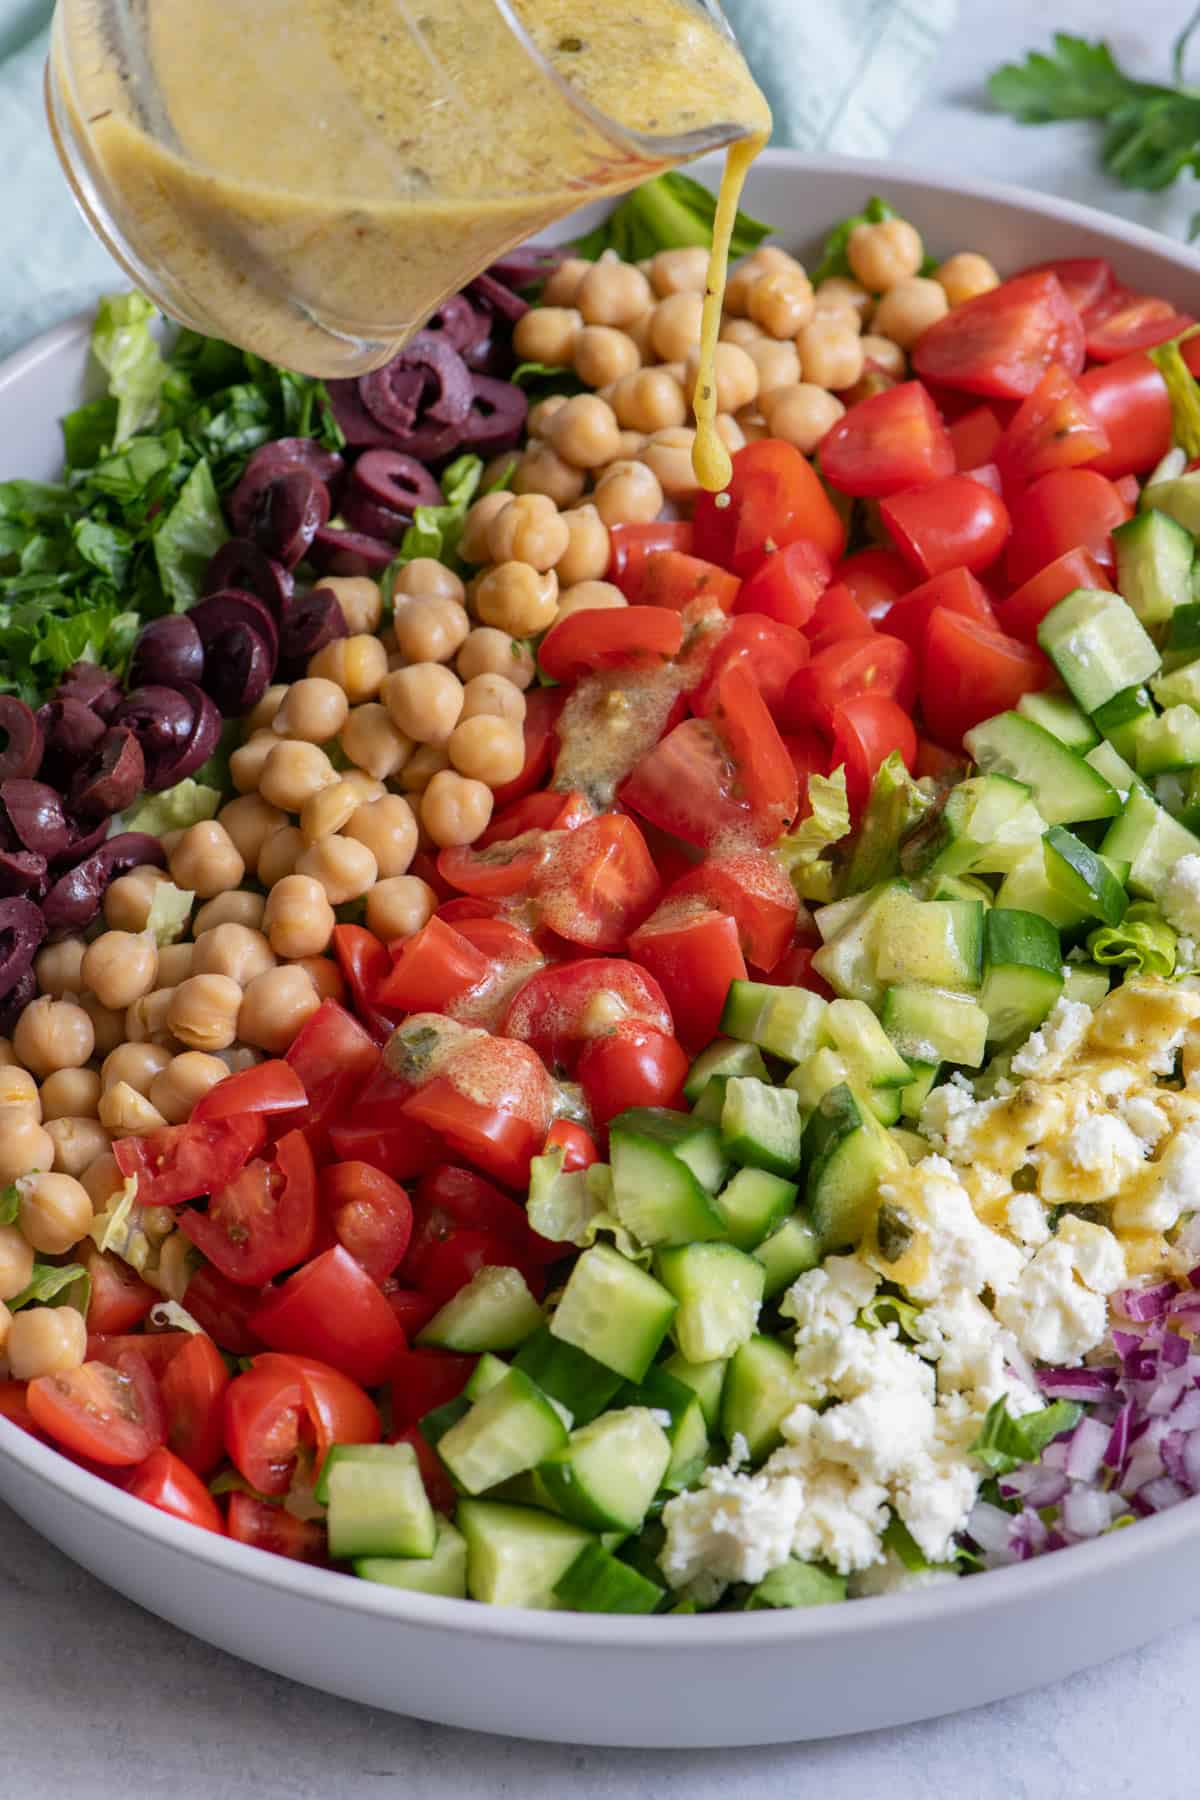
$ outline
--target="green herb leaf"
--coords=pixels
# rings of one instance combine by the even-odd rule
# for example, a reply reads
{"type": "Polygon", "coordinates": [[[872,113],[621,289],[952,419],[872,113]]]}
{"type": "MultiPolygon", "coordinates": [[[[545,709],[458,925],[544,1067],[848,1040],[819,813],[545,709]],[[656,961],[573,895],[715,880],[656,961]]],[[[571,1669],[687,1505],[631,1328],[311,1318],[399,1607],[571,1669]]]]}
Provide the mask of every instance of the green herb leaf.
{"type": "MultiPolygon", "coordinates": [[[[579,255],[595,261],[606,249],[615,249],[624,261],[637,262],[663,249],[696,245],[709,247],[716,207],[716,197],[699,182],[675,170],[644,183],[621,201],[603,223],[574,246],[579,255]]],[[[774,228],[741,212],[737,214],[729,253],[735,258],[750,253],[774,228]]]]}
{"type": "Polygon", "coordinates": [[[1177,935],[1153,902],[1133,902],[1119,925],[1097,927],[1087,938],[1087,947],[1092,959],[1101,964],[1122,966],[1143,974],[1170,977],[1175,970],[1177,935]]]}
{"type": "Polygon", "coordinates": [[[841,1602],[846,1599],[846,1579],[821,1566],[791,1560],[771,1571],[755,1586],[745,1600],[744,1610],[799,1608],[841,1602]]]}
{"type": "Polygon", "coordinates": [[[25,1288],[6,1303],[12,1312],[31,1304],[76,1304],[79,1311],[86,1313],[90,1294],[91,1281],[83,1267],[77,1264],[55,1265],[34,1263],[32,1278],[25,1288]]]}
{"type": "Polygon", "coordinates": [[[477,492],[483,473],[483,461],[477,456],[465,453],[444,469],[440,482],[445,500],[444,505],[417,507],[401,541],[399,552],[384,574],[382,585],[386,605],[391,605],[396,577],[405,564],[419,557],[433,558],[454,566],[467,512],[477,492]]]}
{"type": "Polygon", "coordinates": [[[1082,1408],[1075,1402],[1057,1401],[1046,1407],[1015,1419],[1008,1414],[1005,1400],[1002,1396],[988,1410],[979,1436],[970,1447],[970,1453],[994,1475],[1009,1473],[1023,1464],[1038,1461],[1047,1445],[1059,1435],[1072,1429],[1082,1415],[1082,1408]]]}
{"type": "Polygon", "coordinates": [[[19,1191],[16,1184],[12,1183],[0,1192],[0,1225],[11,1225],[17,1222],[19,1215],[19,1191]]]}
{"type": "Polygon", "coordinates": [[[852,231],[860,224],[876,224],[899,216],[890,203],[875,195],[867,203],[862,212],[848,217],[835,226],[825,239],[820,261],[810,276],[814,286],[831,277],[850,277],[851,271],[847,256],[847,245],[852,231]]]}

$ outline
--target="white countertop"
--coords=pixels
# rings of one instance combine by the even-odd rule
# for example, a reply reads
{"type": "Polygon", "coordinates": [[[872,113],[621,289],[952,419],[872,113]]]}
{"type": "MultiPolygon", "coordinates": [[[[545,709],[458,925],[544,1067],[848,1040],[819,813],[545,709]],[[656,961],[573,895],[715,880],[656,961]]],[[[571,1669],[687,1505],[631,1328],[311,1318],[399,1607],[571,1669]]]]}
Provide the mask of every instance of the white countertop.
{"type": "MultiPolygon", "coordinates": [[[[1195,1696],[1200,1678],[1200,1626],[1052,1689],[951,1719],[870,1736],[758,1751],[682,1754],[564,1748],[473,1736],[363,1709],[269,1676],[184,1636],[102,1587],[0,1507],[0,1800],[52,1791],[73,1800],[244,1800],[358,1800],[367,1795],[420,1800],[557,1800],[654,1794],[657,1800],[791,1800],[819,1792],[824,1800],[870,1800],[890,1792],[911,1800],[1045,1800],[1144,1793],[1168,1800],[1194,1791],[1195,1696]]],[[[961,0],[961,20],[943,55],[932,90],[895,150],[904,161],[1013,180],[1119,211],[1152,227],[1181,233],[1200,200],[1195,182],[1173,198],[1124,192],[1105,178],[1095,159],[1095,134],[1087,125],[1026,130],[983,109],[979,83],[994,65],[1044,42],[1052,27],[1108,35],[1122,59],[1154,79],[1166,71],[1170,42],[1191,10],[1191,0],[961,0]]]]}

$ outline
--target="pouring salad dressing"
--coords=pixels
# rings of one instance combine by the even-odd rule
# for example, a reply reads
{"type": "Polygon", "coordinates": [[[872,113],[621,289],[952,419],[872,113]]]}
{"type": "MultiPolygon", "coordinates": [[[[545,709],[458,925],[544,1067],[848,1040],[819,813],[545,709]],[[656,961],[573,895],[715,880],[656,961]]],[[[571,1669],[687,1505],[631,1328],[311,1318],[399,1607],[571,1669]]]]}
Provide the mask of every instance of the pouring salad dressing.
{"type": "Polygon", "coordinates": [[[723,143],[731,145],[715,226],[696,394],[698,479],[713,490],[729,480],[729,457],[716,434],[713,364],[730,234],[745,170],[770,133],[770,112],[719,15],[690,0],[486,0],[297,0],[145,0],[58,0],[48,75],[48,109],[59,152],[88,220],[139,285],[181,321],[307,373],[345,377],[383,364],[441,302],[507,249],[594,197],[626,191],[665,167],[723,143]]]}

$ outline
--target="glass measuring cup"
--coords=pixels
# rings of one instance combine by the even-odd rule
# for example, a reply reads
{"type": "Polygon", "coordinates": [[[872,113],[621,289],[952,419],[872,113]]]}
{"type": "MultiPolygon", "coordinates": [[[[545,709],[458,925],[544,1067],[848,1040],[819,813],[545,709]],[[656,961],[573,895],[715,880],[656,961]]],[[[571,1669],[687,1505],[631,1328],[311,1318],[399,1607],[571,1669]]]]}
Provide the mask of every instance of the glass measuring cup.
{"type": "Polygon", "coordinates": [[[382,365],[440,303],[505,250],[594,196],[625,191],[659,170],[759,130],[768,114],[714,0],[640,0],[636,22],[617,0],[206,0],[57,0],[47,74],[47,110],[60,159],[88,222],[134,281],[175,319],[308,373],[344,377],[382,365]]]}

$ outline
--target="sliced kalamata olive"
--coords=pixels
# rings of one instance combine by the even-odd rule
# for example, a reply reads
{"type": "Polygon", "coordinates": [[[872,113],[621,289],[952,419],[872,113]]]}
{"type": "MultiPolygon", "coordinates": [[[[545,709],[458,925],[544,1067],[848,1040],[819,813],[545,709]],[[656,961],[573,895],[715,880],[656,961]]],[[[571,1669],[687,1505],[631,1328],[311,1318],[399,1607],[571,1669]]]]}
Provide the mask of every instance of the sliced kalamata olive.
{"type": "Polygon", "coordinates": [[[509,344],[499,337],[493,338],[489,336],[464,352],[464,360],[473,374],[481,374],[500,379],[508,379],[515,365],[515,361],[509,344]]]}
{"type": "Polygon", "coordinates": [[[277,620],[293,591],[293,576],[279,562],[268,556],[247,538],[231,538],[209,559],[202,592],[207,596],[230,588],[249,593],[265,603],[277,620]]]}
{"type": "Polygon", "coordinates": [[[220,737],[222,722],[221,712],[209,695],[197,686],[188,685],[179,690],[193,708],[193,723],[191,733],[177,760],[156,770],[155,779],[164,790],[196,773],[214,752],[220,737]]]}
{"type": "Polygon", "coordinates": [[[245,623],[235,623],[209,642],[205,665],[205,689],[225,717],[238,717],[257,703],[270,683],[277,659],[261,634],[245,623]]]}
{"type": "Polygon", "coordinates": [[[399,512],[370,500],[360,493],[349,493],[343,502],[342,515],[347,525],[356,531],[374,538],[388,540],[393,547],[398,546],[412,520],[412,515],[399,512]]]}
{"type": "Polygon", "coordinates": [[[517,323],[530,309],[530,303],[492,274],[486,273],[476,277],[468,286],[466,291],[472,302],[484,305],[495,314],[511,323],[517,323]]]}
{"type": "Polygon", "coordinates": [[[425,467],[415,459],[390,450],[372,449],[363,453],[356,462],[350,478],[350,489],[379,505],[410,517],[417,506],[435,506],[444,504],[444,496],[438,483],[425,467]]]}
{"type": "Polygon", "coordinates": [[[268,467],[255,473],[246,472],[235,488],[228,504],[235,531],[290,569],[301,560],[317,529],[328,520],[330,505],[328,489],[309,471],[298,466],[268,467]]]}
{"type": "Polygon", "coordinates": [[[35,852],[24,850],[1,849],[0,854],[0,896],[25,895],[37,900],[45,884],[48,866],[46,857],[35,852]]]}
{"type": "Polygon", "coordinates": [[[53,860],[66,850],[72,839],[71,823],[65,812],[61,795],[56,789],[43,782],[24,778],[11,778],[0,783],[0,805],[12,830],[23,849],[53,860]]]}
{"type": "Polygon", "coordinates": [[[175,614],[153,619],[143,626],[134,645],[129,670],[129,683],[136,688],[147,684],[173,686],[180,681],[197,682],[203,670],[204,652],[199,633],[188,614],[175,614]]]}
{"type": "Polygon", "coordinates": [[[144,783],[149,791],[160,791],[169,784],[163,780],[163,771],[172,768],[188,744],[194,724],[194,708],[186,693],[192,684],[184,683],[182,687],[147,684],[131,692],[114,716],[114,724],[128,727],[135,732],[144,760],[144,783]]]}
{"type": "MultiPolygon", "coordinates": [[[[249,627],[265,642],[272,669],[278,653],[279,634],[277,620],[267,604],[252,593],[236,589],[224,589],[197,602],[186,615],[197,628],[206,653],[206,666],[213,642],[236,626],[249,627]]],[[[209,691],[207,680],[202,684],[209,691]]]]}
{"type": "Polygon", "coordinates": [[[394,435],[380,426],[364,405],[358,391],[357,378],[331,379],[326,384],[335,418],[350,447],[394,446],[394,435]]]}
{"type": "Polygon", "coordinates": [[[74,699],[89,707],[107,721],[124,696],[117,675],[90,662],[82,661],[71,666],[65,673],[54,692],[53,699],[74,699]]]}
{"type": "Polygon", "coordinates": [[[16,983],[0,1001],[0,1034],[11,1035],[24,1009],[38,994],[38,983],[33,967],[29,965],[18,978],[16,983]]]}
{"type": "Polygon", "coordinates": [[[473,403],[470,375],[456,349],[438,333],[418,332],[388,364],[359,378],[359,394],[367,410],[386,429],[403,436],[425,419],[444,424],[459,425],[467,416],[473,403]]]}
{"type": "Polygon", "coordinates": [[[314,439],[302,437],[291,437],[274,440],[260,447],[249,458],[245,473],[257,472],[263,469],[275,470],[287,466],[299,467],[311,473],[322,483],[333,484],[343,471],[344,461],[339,453],[321,446],[314,439]]]}
{"type": "Polygon", "coordinates": [[[567,252],[562,246],[538,243],[528,243],[516,247],[491,264],[485,274],[510,289],[520,290],[545,280],[565,260],[567,252]]]}
{"type": "Polygon", "coordinates": [[[90,855],[105,842],[109,834],[110,821],[107,817],[96,822],[71,819],[71,839],[62,854],[52,859],[52,866],[56,874],[65,867],[69,868],[90,855]]]}
{"type": "MultiPolygon", "coordinates": [[[[27,976],[31,978],[34,955],[46,936],[47,926],[39,907],[26,898],[13,896],[0,900],[0,995],[9,998],[27,976]]],[[[25,997],[32,998],[37,986],[34,981],[33,990],[25,997]]]]}
{"type": "MultiPolygon", "coordinates": [[[[324,574],[342,576],[367,575],[376,576],[388,567],[395,555],[395,544],[369,534],[325,526],[316,533],[310,551],[310,559],[324,574]]],[[[280,643],[286,640],[286,610],[280,643]]],[[[290,602],[294,606],[303,596],[290,602]]]]}
{"type": "Polygon", "coordinates": [[[318,587],[309,593],[295,598],[285,615],[281,635],[281,653],[277,673],[281,680],[296,680],[304,675],[310,658],[326,644],[348,634],[348,627],[339,602],[331,589],[318,587]]]}
{"type": "Polygon", "coordinates": [[[39,709],[37,717],[43,733],[44,749],[38,772],[41,778],[62,789],[68,787],[76,768],[95,748],[106,728],[105,721],[90,707],[75,698],[50,700],[39,709]]]}
{"type": "Polygon", "coordinates": [[[93,754],[81,767],[73,780],[69,797],[72,810],[84,819],[107,817],[121,811],[135,799],[145,785],[145,761],[137,735],[129,724],[110,726],[93,754]]]}
{"type": "Polygon", "coordinates": [[[423,328],[424,332],[437,336],[461,354],[488,334],[489,320],[485,315],[477,311],[464,294],[454,294],[449,297],[428,320],[423,328]]]}
{"type": "Polygon", "coordinates": [[[0,779],[11,777],[30,777],[36,773],[41,763],[43,751],[43,731],[37,716],[24,701],[11,694],[0,695],[0,741],[4,742],[0,754],[0,779]]]}
{"type": "Polygon", "coordinates": [[[463,442],[462,434],[464,426],[439,423],[431,419],[426,419],[406,433],[392,438],[392,446],[406,455],[427,463],[433,463],[457,451],[463,442]]]}
{"type": "Polygon", "coordinates": [[[524,392],[510,383],[475,374],[472,378],[475,395],[470,416],[461,429],[461,443],[476,448],[482,447],[491,452],[515,446],[519,440],[528,414],[528,400],[524,392]]]}
{"type": "MultiPolygon", "coordinates": [[[[54,938],[84,930],[99,913],[105,891],[113,880],[141,865],[166,866],[166,856],[160,841],[148,833],[121,833],[108,839],[98,848],[59,877],[42,902],[42,913],[47,931],[54,938]]],[[[3,910],[0,902],[0,932],[2,928],[3,910]]]]}

